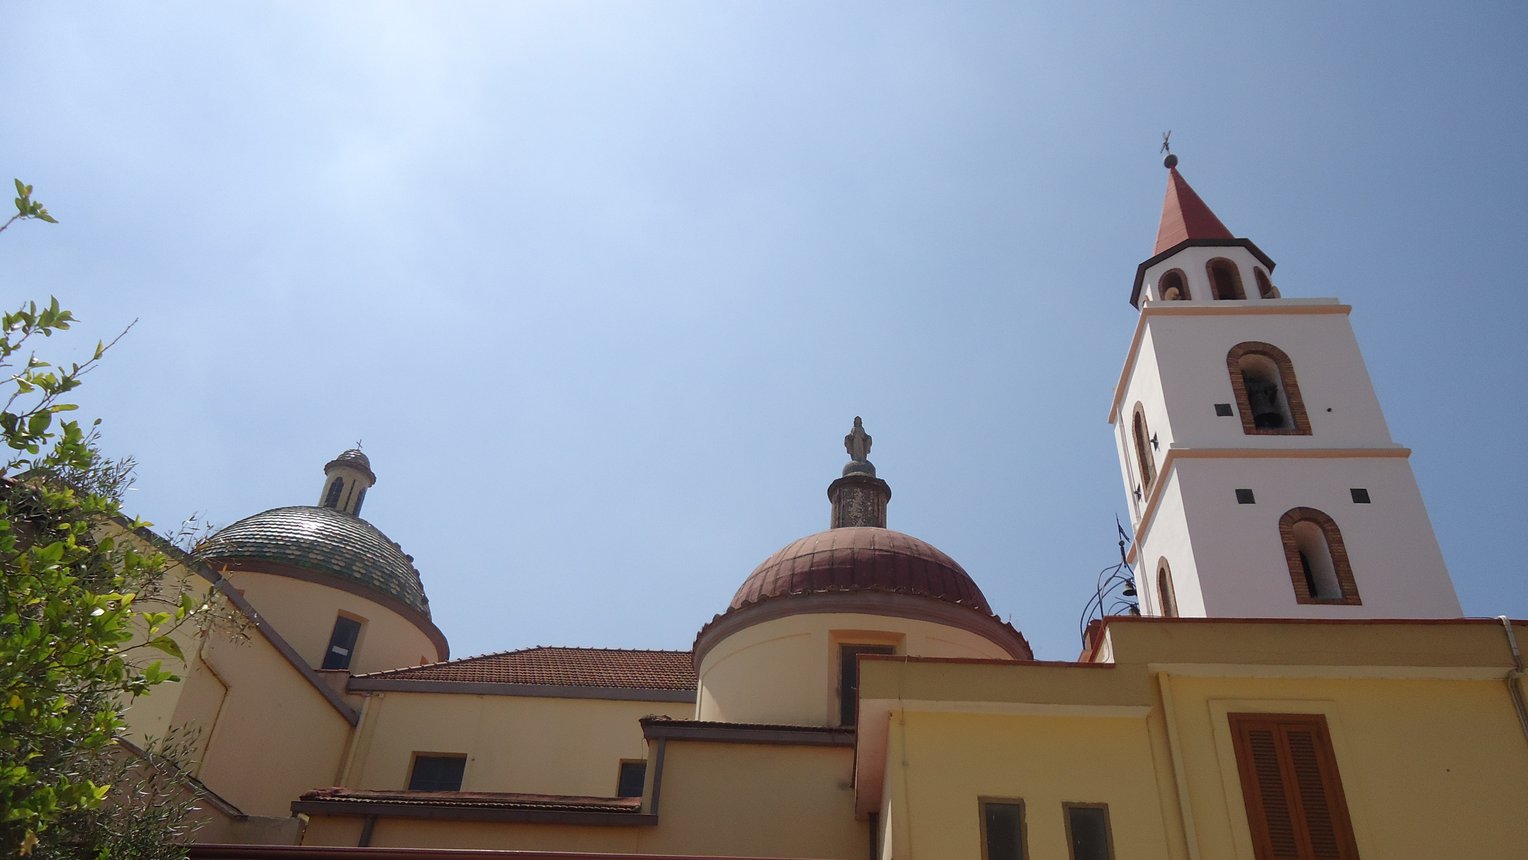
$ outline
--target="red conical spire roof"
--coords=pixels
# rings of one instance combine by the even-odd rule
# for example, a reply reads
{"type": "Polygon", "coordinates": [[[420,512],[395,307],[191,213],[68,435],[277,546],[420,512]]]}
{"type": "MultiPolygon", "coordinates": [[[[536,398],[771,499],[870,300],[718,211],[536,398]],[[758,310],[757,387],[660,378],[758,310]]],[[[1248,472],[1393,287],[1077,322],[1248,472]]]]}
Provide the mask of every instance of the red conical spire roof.
{"type": "Polygon", "coordinates": [[[1179,174],[1175,166],[1171,166],[1168,185],[1158,234],[1153,254],[1159,254],[1187,240],[1216,239],[1233,239],[1232,234],[1179,174]]]}

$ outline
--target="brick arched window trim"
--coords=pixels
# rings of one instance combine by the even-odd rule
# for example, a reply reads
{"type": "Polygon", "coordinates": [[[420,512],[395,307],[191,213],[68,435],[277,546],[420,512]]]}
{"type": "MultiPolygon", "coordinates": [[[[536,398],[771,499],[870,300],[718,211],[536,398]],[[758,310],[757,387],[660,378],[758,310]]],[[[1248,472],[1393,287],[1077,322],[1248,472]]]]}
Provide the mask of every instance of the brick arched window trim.
{"type": "Polygon", "coordinates": [[[1261,267],[1255,267],[1254,270],[1255,279],[1258,287],[1259,296],[1264,299],[1276,298],[1280,297],[1276,287],[1272,283],[1267,274],[1261,267]]]}
{"type": "Polygon", "coordinates": [[[1172,269],[1162,275],[1158,282],[1158,294],[1164,300],[1191,300],[1191,295],[1186,274],[1180,269],[1172,269]],[[1166,294],[1170,288],[1178,288],[1179,294],[1175,297],[1171,297],[1166,294]]]}
{"type": "Polygon", "coordinates": [[[1150,433],[1142,405],[1138,403],[1134,406],[1132,422],[1132,443],[1136,458],[1140,487],[1143,494],[1148,493],[1156,478],[1156,469],[1150,441],[1150,433]]]}
{"type": "Polygon", "coordinates": [[[1162,617],[1180,617],[1169,563],[1164,557],[1158,560],[1156,584],[1157,601],[1159,605],[1159,610],[1162,617]]]}
{"type": "Polygon", "coordinates": [[[1361,605],[1361,601],[1340,530],[1332,518],[1320,510],[1307,507],[1296,507],[1286,512],[1279,520],[1279,531],[1296,599],[1300,604],[1361,605]],[[1312,595],[1304,574],[1295,528],[1297,523],[1308,523],[1318,526],[1324,535],[1341,595],[1333,598],[1319,598],[1312,595]]]}
{"type": "Polygon", "coordinates": [[[1292,363],[1287,354],[1270,343],[1249,341],[1236,345],[1227,354],[1227,368],[1245,435],[1311,435],[1311,427],[1292,363]],[[1270,360],[1277,366],[1284,395],[1291,414],[1289,427],[1257,427],[1254,422],[1254,415],[1240,366],[1241,359],[1250,355],[1258,355],[1270,360]]]}
{"type": "Polygon", "coordinates": [[[1247,298],[1240,274],[1240,270],[1236,263],[1229,259],[1221,257],[1210,259],[1206,264],[1206,271],[1211,287],[1211,295],[1214,300],[1238,300],[1247,298]],[[1217,279],[1217,270],[1223,271],[1227,276],[1231,290],[1223,291],[1217,279]],[[1226,296],[1225,292],[1230,292],[1235,294],[1226,296]]]}

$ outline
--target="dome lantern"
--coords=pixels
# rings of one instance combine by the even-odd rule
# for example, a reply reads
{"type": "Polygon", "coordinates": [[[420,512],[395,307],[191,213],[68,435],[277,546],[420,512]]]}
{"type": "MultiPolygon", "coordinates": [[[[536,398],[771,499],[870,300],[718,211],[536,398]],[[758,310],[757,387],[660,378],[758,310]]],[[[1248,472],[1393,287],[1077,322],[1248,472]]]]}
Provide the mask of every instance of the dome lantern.
{"type": "Polygon", "coordinates": [[[843,469],[842,476],[830,484],[827,492],[832,504],[830,528],[861,527],[887,528],[887,505],[891,496],[889,485],[877,477],[874,465],[868,459],[873,437],[865,432],[861,418],[856,416],[850,433],[845,436],[844,443],[851,460],[843,469]]]}
{"type": "Polygon", "coordinates": [[[334,509],[355,516],[359,516],[366,492],[376,481],[376,477],[370,467],[369,458],[357,447],[343,452],[324,466],[325,480],[318,506],[334,509]]]}

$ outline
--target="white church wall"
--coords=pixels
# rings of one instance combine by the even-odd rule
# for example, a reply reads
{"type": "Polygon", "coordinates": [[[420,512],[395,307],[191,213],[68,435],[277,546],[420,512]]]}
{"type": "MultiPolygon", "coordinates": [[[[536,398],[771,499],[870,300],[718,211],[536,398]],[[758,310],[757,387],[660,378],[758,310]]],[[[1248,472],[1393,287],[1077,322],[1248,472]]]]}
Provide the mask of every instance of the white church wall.
{"type": "MultiPolygon", "coordinates": [[[[1360,458],[1295,457],[1289,458],[1214,458],[1178,460],[1176,471],[1182,489],[1184,514],[1179,521],[1189,523],[1193,533],[1193,559],[1204,598],[1203,613],[1213,617],[1270,617],[1389,618],[1458,617],[1461,610],[1407,461],[1399,458],[1360,458]],[[1359,605],[1297,603],[1279,527],[1280,517],[1295,507],[1316,508],[1331,517],[1341,531],[1361,601],[1359,605]],[[1350,490],[1367,489],[1372,503],[1355,504],[1350,490]],[[1255,503],[1237,504],[1236,489],[1251,489],[1255,503]]],[[[1158,548],[1154,531],[1152,549],[1158,548]]]]}

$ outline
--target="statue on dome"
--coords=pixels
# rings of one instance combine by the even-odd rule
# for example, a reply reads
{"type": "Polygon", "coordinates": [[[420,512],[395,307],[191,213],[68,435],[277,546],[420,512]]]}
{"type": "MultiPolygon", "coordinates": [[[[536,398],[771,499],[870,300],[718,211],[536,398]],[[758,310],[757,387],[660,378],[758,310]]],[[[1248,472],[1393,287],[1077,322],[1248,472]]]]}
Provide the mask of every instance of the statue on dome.
{"type": "Polygon", "coordinates": [[[844,443],[852,462],[859,463],[868,463],[868,455],[871,449],[872,437],[864,431],[861,417],[856,415],[851,433],[845,436],[844,443]]]}

